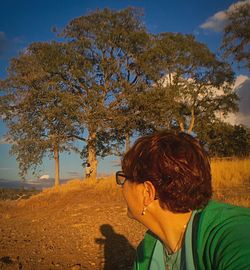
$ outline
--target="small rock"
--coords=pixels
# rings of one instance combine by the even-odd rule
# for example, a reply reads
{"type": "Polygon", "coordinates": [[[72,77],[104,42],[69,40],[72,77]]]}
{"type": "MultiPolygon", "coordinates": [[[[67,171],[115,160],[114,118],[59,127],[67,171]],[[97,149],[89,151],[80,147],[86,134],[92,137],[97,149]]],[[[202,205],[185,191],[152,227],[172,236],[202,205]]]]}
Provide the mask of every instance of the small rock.
{"type": "Polygon", "coordinates": [[[56,266],[54,267],[59,267],[60,265],[61,264],[52,262],[52,265],[56,266]]]}
{"type": "Polygon", "coordinates": [[[0,260],[2,263],[7,264],[13,264],[14,261],[10,258],[12,257],[6,256],[2,257],[1,256],[0,260]]]}
{"type": "Polygon", "coordinates": [[[76,264],[70,267],[72,268],[69,269],[74,270],[81,270],[81,264],[76,264]]]}

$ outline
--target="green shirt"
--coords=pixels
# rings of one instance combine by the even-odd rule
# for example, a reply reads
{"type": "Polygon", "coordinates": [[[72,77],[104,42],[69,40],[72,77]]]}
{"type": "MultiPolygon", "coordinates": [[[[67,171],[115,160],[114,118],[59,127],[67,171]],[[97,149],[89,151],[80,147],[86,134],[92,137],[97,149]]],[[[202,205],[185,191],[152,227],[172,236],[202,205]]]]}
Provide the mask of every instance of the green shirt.
{"type": "Polygon", "coordinates": [[[180,262],[181,250],[179,250],[176,252],[172,254],[167,254],[165,253],[165,249],[163,243],[159,240],[157,240],[154,250],[152,258],[150,263],[150,267],[149,270],[159,270],[163,269],[176,270],[180,269],[180,262]]]}
{"type": "MultiPolygon", "coordinates": [[[[184,251],[183,249],[180,249],[176,252],[172,254],[168,254],[162,242],[158,239],[156,242],[153,253],[151,261],[149,270],[158,270],[162,269],[177,270],[181,268],[181,253],[185,252],[184,251]]],[[[185,242],[191,244],[193,219],[197,211],[193,211],[193,212],[189,221],[185,234],[185,242]]],[[[190,255],[192,254],[188,254],[189,256],[187,262],[187,264],[193,264],[193,260],[191,256],[190,255]]],[[[192,266],[188,267],[191,269],[192,266]]]]}
{"type": "MultiPolygon", "coordinates": [[[[195,269],[208,270],[212,269],[221,270],[243,270],[250,269],[250,209],[212,201],[210,201],[208,205],[201,211],[195,214],[192,226],[192,238],[188,242],[185,236],[185,242],[181,252],[181,256],[180,269],[190,270],[195,269]]],[[[134,270],[149,270],[153,255],[154,248],[157,242],[157,238],[152,232],[148,231],[143,240],[138,247],[136,259],[134,265],[134,270]]]]}

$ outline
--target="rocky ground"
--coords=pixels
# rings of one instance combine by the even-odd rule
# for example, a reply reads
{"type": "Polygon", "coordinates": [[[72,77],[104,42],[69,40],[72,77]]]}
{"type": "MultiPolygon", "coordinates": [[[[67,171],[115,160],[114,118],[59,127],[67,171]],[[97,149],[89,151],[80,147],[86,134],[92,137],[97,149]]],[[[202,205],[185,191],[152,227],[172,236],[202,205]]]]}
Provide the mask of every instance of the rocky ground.
{"type": "Polygon", "coordinates": [[[0,269],[32,269],[36,270],[45,269],[69,269],[73,270],[82,269],[89,269],[93,270],[102,269],[109,270],[130,269],[132,264],[135,248],[144,234],[145,230],[142,226],[134,221],[128,219],[126,212],[126,206],[121,196],[111,196],[94,191],[90,186],[79,190],[67,192],[56,192],[49,194],[44,194],[36,195],[27,200],[4,201],[0,201],[0,269]]]}

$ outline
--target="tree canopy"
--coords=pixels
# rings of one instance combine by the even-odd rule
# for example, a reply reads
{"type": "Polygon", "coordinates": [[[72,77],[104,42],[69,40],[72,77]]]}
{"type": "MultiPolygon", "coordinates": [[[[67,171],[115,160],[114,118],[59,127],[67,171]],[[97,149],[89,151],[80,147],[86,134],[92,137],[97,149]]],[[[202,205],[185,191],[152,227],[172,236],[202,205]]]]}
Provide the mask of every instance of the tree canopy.
{"type": "Polygon", "coordinates": [[[79,100],[81,101],[82,115],[82,124],[88,131],[87,143],[85,148],[82,152],[85,162],[89,162],[92,167],[94,177],[96,173],[97,156],[104,156],[110,153],[127,133],[131,134],[133,114],[128,105],[131,93],[142,90],[145,86],[146,80],[145,73],[142,71],[144,63],[141,59],[146,50],[148,45],[149,37],[142,23],[141,18],[142,14],[138,9],[128,8],[123,10],[115,12],[108,9],[98,10],[85,16],[82,16],[73,20],[66,26],[61,35],[67,39],[72,49],[72,55],[79,55],[74,64],[75,72],[71,72],[71,79],[79,93],[79,100]],[[89,64],[83,69],[81,58],[89,64]]]}
{"type": "Polygon", "coordinates": [[[39,165],[48,152],[54,157],[56,166],[56,183],[59,183],[59,153],[65,151],[80,150],[75,148],[75,140],[83,140],[84,147],[81,151],[84,164],[90,163],[93,177],[97,175],[97,158],[124,151],[123,146],[129,147],[131,137],[137,133],[142,134],[163,128],[174,128],[183,131],[201,133],[218,118],[218,114],[226,114],[237,109],[237,97],[232,88],[234,75],[230,66],[216,57],[205,45],[197,41],[193,36],[176,33],[162,33],[155,35],[149,34],[142,22],[142,11],[134,8],[128,8],[118,11],[113,11],[109,9],[97,10],[87,15],[76,18],[69,22],[59,35],[63,42],[43,42],[33,43],[17,57],[12,59],[8,71],[8,77],[1,82],[3,97],[0,103],[5,121],[9,129],[8,136],[13,143],[11,152],[16,155],[22,176],[33,166],[39,165]]]}
{"type": "Polygon", "coordinates": [[[210,155],[217,157],[244,157],[250,155],[250,134],[248,129],[241,125],[231,125],[228,123],[218,122],[210,127],[206,135],[206,141],[208,145],[210,155]]]}
{"type": "Polygon", "coordinates": [[[228,22],[224,29],[224,34],[222,48],[226,57],[232,55],[237,62],[240,62],[250,70],[250,3],[246,3],[239,5],[233,10],[228,12],[228,22]]]}
{"type": "MultiPolygon", "coordinates": [[[[77,134],[83,130],[77,123],[79,112],[78,100],[71,94],[71,90],[64,83],[58,74],[65,73],[65,67],[68,62],[65,45],[53,42],[51,43],[33,43],[23,52],[17,58],[13,58],[8,69],[8,78],[2,82],[2,87],[5,91],[5,94],[1,100],[1,106],[5,121],[9,130],[7,137],[13,142],[11,152],[16,155],[19,163],[20,173],[22,177],[26,174],[27,170],[42,163],[42,160],[46,153],[52,153],[52,156],[58,159],[59,152],[65,150],[72,150],[73,145],[69,143],[73,140],[72,134],[77,134]]],[[[58,184],[59,178],[59,165],[57,161],[57,171],[56,184],[58,184]]]]}
{"type": "Polygon", "coordinates": [[[178,126],[181,131],[187,130],[189,133],[194,130],[198,133],[200,122],[209,123],[215,119],[219,113],[227,114],[231,111],[237,110],[237,95],[233,92],[232,85],[234,79],[234,75],[230,66],[224,62],[218,60],[214,54],[204,44],[200,43],[191,35],[187,35],[171,33],[162,33],[153,37],[155,41],[150,53],[148,56],[154,64],[149,67],[157,79],[154,83],[150,91],[146,92],[146,98],[150,104],[150,99],[154,100],[156,105],[151,106],[151,116],[149,120],[155,123],[158,128],[165,122],[165,128],[170,128],[173,123],[178,126]],[[154,121],[158,119],[158,124],[154,121]]]}

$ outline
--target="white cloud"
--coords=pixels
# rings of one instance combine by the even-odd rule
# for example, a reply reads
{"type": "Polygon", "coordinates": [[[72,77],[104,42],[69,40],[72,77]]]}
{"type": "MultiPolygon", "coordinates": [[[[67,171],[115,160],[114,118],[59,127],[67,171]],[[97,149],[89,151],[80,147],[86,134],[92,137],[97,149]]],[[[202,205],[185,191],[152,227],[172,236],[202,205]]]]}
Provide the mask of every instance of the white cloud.
{"type": "Polygon", "coordinates": [[[245,76],[240,79],[244,79],[238,86],[236,90],[238,95],[240,99],[239,108],[239,113],[237,117],[238,119],[241,123],[250,127],[250,78],[249,78],[245,76]]]}
{"type": "Polygon", "coordinates": [[[234,89],[237,91],[237,89],[241,87],[242,85],[243,84],[248,80],[250,79],[246,76],[244,75],[240,75],[238,76],[237,77],[235,81],[234,89]]]}
{"type": "Polygon", "coordinates": [[[38,179],[41,180],[49,180],[50,178],[51,177],[47,174],[43,175],[38,179]]]}
{"type": "Polygon", "coordinates": [[[200,26],[203,29],[209,29],[213,30],[217,32],[219,32],[223,30],[227,20],[227,17],[226,12],[222,11],[219,12],[215,14],[215,15],[211,17],[204,23],[200,26]]]}
{"type": "Polygon", "coordinates": [[[212,30],[218,32],[222,31],[225,26],[226,22],[227,23],[228,14],[226,13],[234,11],[235,9],[236,8],[247,3],[249,3],[250,5],[250,0],[246,0],[244,1],[240,1],[233,4],[229,6],[230,7],[226,10],[217,12],[217,13],[207,19],[204,23],[199,26],[201,27],[199,28],[212,30]]]}
{"type": "Polygon", "coordinates": [[[239,112],[238,112],[234,114],[231,113],[227,119],[227,121],[231,123],[231,124],[235,124],[237,125],[242,124],[246,126],[250,127],[250,105],[249,107],[250,101],[250,78],[246,76],[240,75],[236,78],[234,89],[239,97],[239,112]]]}

